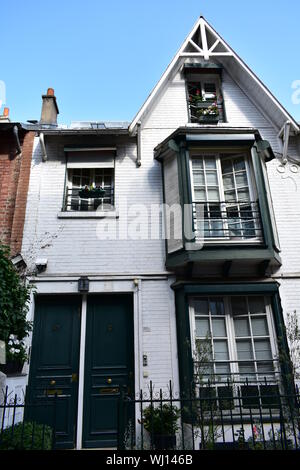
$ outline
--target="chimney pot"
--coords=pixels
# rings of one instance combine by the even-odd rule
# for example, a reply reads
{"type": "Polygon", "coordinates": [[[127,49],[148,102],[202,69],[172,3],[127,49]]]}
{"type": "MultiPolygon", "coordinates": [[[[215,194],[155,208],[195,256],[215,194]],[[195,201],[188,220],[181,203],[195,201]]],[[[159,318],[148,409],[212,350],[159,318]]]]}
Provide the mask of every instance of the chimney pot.
{"type": "Polygon", "coordinates": [[[8,117],[9,115],[9,108],[7,107],[5,107],[3,112],[3,116],[8,117]]]}
{"type": "Polygon", "coordinates": [[[48,88],[47,93],[48,96],[54,96],[54,89],[52,88],[48,88]]]}

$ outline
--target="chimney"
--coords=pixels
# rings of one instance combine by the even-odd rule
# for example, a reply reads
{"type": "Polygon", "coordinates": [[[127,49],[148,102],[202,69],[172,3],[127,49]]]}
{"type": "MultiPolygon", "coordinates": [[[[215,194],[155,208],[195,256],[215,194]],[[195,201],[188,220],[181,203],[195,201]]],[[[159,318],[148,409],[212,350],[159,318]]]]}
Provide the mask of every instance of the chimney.
{"type": "Polygon", "coordinates": [[[9,108],[5,107],[3,111],[3,113],[4,114],[0,115],[0,122],[10,122],[9,113],[9,108]]]}
{"type": "Polygon", "coordinates": [[[56,98],[54,95],[54,89],[50,88],[48,88],[47,93],[46,95],[42,95],[42,109],[41,113],[40,124],[44,124],[56,126],[57,124],[57,116],[59,113],[58,107],[56,102],[56,98]]]}

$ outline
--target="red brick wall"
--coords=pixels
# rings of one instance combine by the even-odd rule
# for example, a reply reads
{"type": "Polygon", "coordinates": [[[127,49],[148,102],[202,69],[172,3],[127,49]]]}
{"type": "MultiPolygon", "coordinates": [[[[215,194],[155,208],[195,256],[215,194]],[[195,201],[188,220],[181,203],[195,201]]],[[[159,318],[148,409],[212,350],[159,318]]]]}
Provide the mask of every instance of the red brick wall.
{"type": "Polygon", "coordinates": [[[23,133],[20,130],[20,137],[22,152],[20,155],[16,155],[16,148],[13,136],[12,129],[0,134],[0,242],[10,246],[12,255],[20,252],[21,248],[28,190],[34,134],[33,132],[23,133]]]}

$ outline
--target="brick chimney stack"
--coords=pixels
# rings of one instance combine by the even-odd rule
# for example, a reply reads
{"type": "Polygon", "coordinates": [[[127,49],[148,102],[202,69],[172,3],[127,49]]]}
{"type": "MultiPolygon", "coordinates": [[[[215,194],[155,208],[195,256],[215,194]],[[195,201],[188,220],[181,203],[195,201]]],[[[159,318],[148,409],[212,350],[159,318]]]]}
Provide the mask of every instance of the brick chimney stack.
{"type": "Polygon", "coordinates": [[[59,114],[59,110],[56,102],[56,98],[54,94],[54,89],[50,88],[48,88],[47,93],[46,95],[42,95],[42,109],[41,113],[40,124],[44,124],[56,126],[57,124],[57,115],[59,114]]]}

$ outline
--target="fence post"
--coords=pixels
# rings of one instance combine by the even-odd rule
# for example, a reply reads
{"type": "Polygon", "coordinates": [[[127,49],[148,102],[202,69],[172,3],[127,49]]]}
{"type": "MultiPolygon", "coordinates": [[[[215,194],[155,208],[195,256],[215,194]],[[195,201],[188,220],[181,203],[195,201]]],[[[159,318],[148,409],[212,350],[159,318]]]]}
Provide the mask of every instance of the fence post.
{"type": "Polygon", "coordinates": [[[0,370],[0,425],[1,427],[3,413],[4,407],[5,394],[6,382],[6,375],[2,372],[0,370]],[[3,409],[2,407],[3,404],[3,409]]]}

